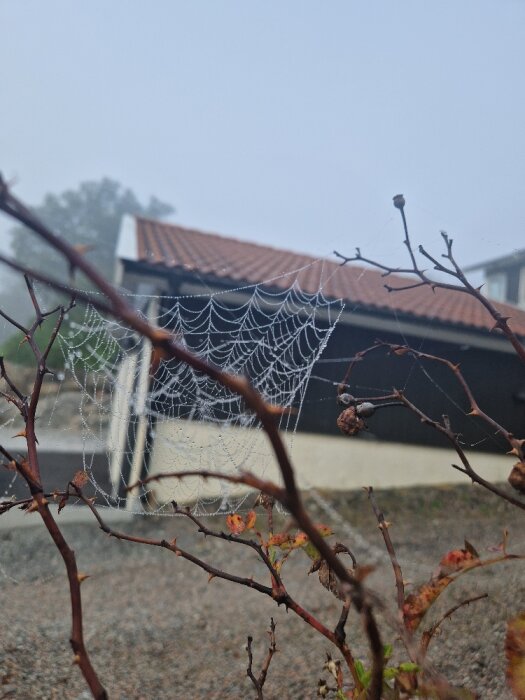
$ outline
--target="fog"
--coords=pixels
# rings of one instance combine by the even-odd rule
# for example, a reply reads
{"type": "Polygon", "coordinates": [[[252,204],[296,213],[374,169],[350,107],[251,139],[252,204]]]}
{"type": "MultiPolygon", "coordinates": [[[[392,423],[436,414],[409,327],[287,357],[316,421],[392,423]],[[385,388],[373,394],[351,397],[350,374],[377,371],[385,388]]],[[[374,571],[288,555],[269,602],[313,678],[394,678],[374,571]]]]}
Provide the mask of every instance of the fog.
{"type": "MultiPolygon", "coordinates": [[[[445,229],[454,237],[459,261],[470,264],[523,247],[524,211],[522,188],[525,172],[525,110],[522,83],[525,48],[523,40],[525,5],[521,2],[476,0],[429,3],[385,0],[372,3],[299,1],[255,3],[210,0],[198,3],[158,0],[154,4],[122,1],[79,3],[4,0],[0,5],[0,63],[2,75],[2,109],[0,113],[0,167],[5,177],[16,179],[15,193],[30,204],[38,204],[47,192],[58,193],[85,180],[113,177],[145,199],[152,193],[178,208],[173,220],[185,225],[322,256],[337,249],[350,254],[358,244],[367,255],[400,265],[405,254],[400,223],[390,200],[395,193],[404,192],[413,238],[439,253],[439,230],[445,229]]],[[[0,225],[4,249],[9,225],[3,216],[0,225]]]]}

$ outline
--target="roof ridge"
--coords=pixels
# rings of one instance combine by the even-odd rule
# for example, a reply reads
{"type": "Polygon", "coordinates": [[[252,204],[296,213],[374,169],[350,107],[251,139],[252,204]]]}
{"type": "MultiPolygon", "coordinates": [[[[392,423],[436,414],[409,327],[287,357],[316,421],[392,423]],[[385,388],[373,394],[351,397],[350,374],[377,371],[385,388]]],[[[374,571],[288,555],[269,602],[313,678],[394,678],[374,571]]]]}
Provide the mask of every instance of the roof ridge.
{"type": "Polygon", "coordinates": [[[134,218],[143,222],[156,225],[164,226],[189,233],[218,238],[222,240],[230,241],[234,243],[239,243],[273,251],[281,254],[286,253],[310,258],[312,262],[324,260],[330,262],[335,262],[323,256],[315,256],[310,253],[284,248],[240,238],[233,236],[215,232],[207,231],[171,222],[138,215],[134,215],[134,218]]]}
{"type": "MultiPolygon", "coordinates": [[[[436,319],[442,322],[490,331],[495,323],[473,297],[465,293],[465,300],[459,300],[453,290],[438,289],[434,295],[429,285],[413,291],[414,276],[395,272],[386,275],[382,270],[363,264],[343,264],[335,258],[320,257],[188,227],[135,215],[135,234],[137,238],[137,261],[174,270],[178,268],[197,271],[202,275],[210,275],[233,282],[262,283],[273,280],[277,286],[282,286],[281,280],[293,274],[305,292],[314,293],[322,287],[324,294],[332,298],[343,298],[364,308],[402,313],[422,319],[436,319]],[[155,250],[149,250],[145,237],[145,230],[155,231],[155,250]],[[392,295],[384,288],[389,281],[396,287],[409,287],[392,295]]],[[[495,308],[513,319],[516,333],[525,336],[525,310],[513,305],[494,302],[495,308]]]]}

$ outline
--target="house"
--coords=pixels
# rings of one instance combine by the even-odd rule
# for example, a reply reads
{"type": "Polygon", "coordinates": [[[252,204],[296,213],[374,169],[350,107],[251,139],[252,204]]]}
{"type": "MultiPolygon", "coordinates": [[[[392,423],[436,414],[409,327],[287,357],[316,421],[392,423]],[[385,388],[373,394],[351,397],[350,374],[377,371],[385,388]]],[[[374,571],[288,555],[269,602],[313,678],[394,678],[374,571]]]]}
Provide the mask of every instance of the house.
{"type": "MultiPolygon", "coordinates": [[[[368,484],[390,486],[465,480],[462,475],[449,468],[455,453],[443,449],[443,438],[408,411],[397,407],[383,410],[369,420],[368,430],[355,439],[342,436],[335,423],[341,410],[336,401],[337,388],[354,353],[372,345],[378,339],[407,345],[459,363],[481,406],[514,433],[522,434],[525,423],[525,373],[507,340],[492,329],[494,322],[486,310],[468,294],[425,287],[390,293],[384,287],[385,278],[375,269],[328,260],[128,215],[123,221],[117,251],[116,283],[135,295],[142,311],[153,320],[167,316],[167,310],[182,304],[198,316],[212,298],[219,299],[224,312],[214,323],[219,346],[230,333],[230,321],[240,319],[256,288],[277,298],[293,288],[307,295],[323,294],[316,329],[326,323],[322,354],[316,355],[306,392],[302,394],[292,453],[303,485],[346,487],[368,484]]],[[[121,365],[110,443],[112,454],[111,476],[116,492],[121,484],[132,483],[145,474],[182,467],[176,456],[191,448],[191,465],[207,445],[222,445],[223,429],[191,406],[183,416],[162,408],[162,382],[183,387],[183,380],[151,378],[149,345],[144,342],[140,353],[130,354],[121,365]],[[183,430],[192,433],[176,444],[168,436],[183,430]],[[151,403],[151,395],[161,397],[156,405],[151,403]]],[[[513,463],[499,455],[505,452],[505,444],[490,426],[465,418],[468,407],[461,389],[449,371],[437,363],[423,363],[408,357],[389,357],[382,351],[359,363],[351,377],[349,390],[356,396],[374,397],[389,393],[393,387],[403,389],[415,404],[435,418],[448,414],[455,429],[461,433],[465,448],[477,450],[476,460],[486,478],[504,480],[513,463]]],[[[525,338],[525,310],[501,305],[516,332],[525,338]]],[[[178,322],[172,321],[173,330],[196,351],[211,344],[202,327],[192,341],[185,337],[178,322]]],[[[237,462],[243,469],[253,465],[236,432],[233,448],[223,448],[245,456],[237,462]]],[[[407,284],[405,278],[390,276],[389,284],[407,284]]],[[[305,313],[298,307],[288,318],[295,320],[305,313]]],[[[224,411],[230,399],[222,397],[219,412],[224,411]]],[[[225,420],[231,432],[242,429],[225,420]]],[[[184,403],[184,392],[180,388],[177,401],[184,403]]]]}
{"type": "Polygon", "coordinates": [[[498,301],[513,304],[525,309],[525,249],[513,251],[513,253],[470,266],[466,268],[466,272],[482,270],[484,275],[485,285],[485,292],[488,298],[498,301]]]}

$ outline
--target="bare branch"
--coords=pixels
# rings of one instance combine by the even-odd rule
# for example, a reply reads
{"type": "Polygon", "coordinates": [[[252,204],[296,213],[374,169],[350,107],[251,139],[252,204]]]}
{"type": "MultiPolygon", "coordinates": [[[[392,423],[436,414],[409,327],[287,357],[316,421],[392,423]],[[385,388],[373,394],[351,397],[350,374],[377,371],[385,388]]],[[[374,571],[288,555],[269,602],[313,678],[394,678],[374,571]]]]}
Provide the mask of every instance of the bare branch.
{"type": "MultiPolygon", "coordinates": [[[[407,346],[377,341],[375,344],[356,354],[360,361],[367,355],[383,347],[392,352],[396,356],[403,356],[409,354],[416,358],[437,362],[442,364],[452,371],[463,390],[470,404],[471,410],[468,415],[479,417],[504,437],[521,461],[524,457],[524,440],[518,439],[490,416],[480,409],[469,386],[457,365],[444,358],[424,353],[407,346]]],[[[417,415],[421,421],[444,435],[454,448],[460,459],[463,466],[451,465],[456,469],[462,472],[472,480],[506,501],[525,511],[525,503],[514,497],[485,479],[478,474],[471,465],[453,430],[445,418],[443,424],[427,415],[407,398],[402,391],[395,389],[392,394],[381,399],[395,399],[395,403],[401,403],[417,415]]],[[[341,387],[347,385],[352,371],[356,364],[356,359],[350,363],[344,378],[344,384],[339,385],[338,393],[341,394],[341,387]]],[[[354,400],[364,401],[360,398],[354,400]]]]}
{"type": "Polygon", "coordinates": [[[394,292],[412,289],[422,286],[429,286],[432,290],[439,289],[444,289],[468,294],[478,301],[488,312],[495,322],[494,328],[499,328],[511,344],[521,361],[525,364],[525,347],[522,341],[508,324],[510,317],[502,313],[497,307],[481,293],[481,288],[477,288],[472,285],[455,259],[452,250],[454,241],[442,230],[441,235],[445,244],[446,252],[442,257],[448,260],[452,267],[447,267],[426,251],[423,246],[419,246],[419,252],[434,265],[435,270],[453,277],[457,280],[459,284],[449,284],[429,278],[425,270],[418,265],[410,239],[405,212],[405,200],[403,195],[395,195],[394,200],[394,205],[400,212],[405,236],[404,243],[407,248],[412,265],[412,268],[392,268],[376,261],[363,257],[359,248],[356,249],[356,256],[348,257],[334,251],[334,254],[342,260],[342,265],[355,261],[365,262],[383,271],[383,277],[392,274],[410,274],[416,276],[420,281],[412,285],[396,287],[384,285],[389,292],[394,292]]]}
{"type": "Polygon", "coordinates": [[[346,637],[345,626],[347,621],[350,608],[351,604],[351,597],[347,596],[344,600],[339,619],[335,628],[334,632],[337,638],[341,643],[345,643],[346,637]]]}
{"type": "Polygon", "coordinates": [[[0,309],[0,316],[2,317],[12,325],[18,329],[25,335],[27,335],[28,331],[25,327],[12,318],[6,313],[0,309]]]}
{"type": "Polygon", "coordinates": [[[456,611],[462,607],[467,606],[471,603],[487,598],[489,594],[485,593],[480,595],[468,598],[455,605],[448,610],[429,628],[423,632],[421,639],[421,651],[423,655],[427,652],[430,642],[444,621],[452,616],[456,611]]]}
{"type": "Polygon", "coordinates": [[[452,467],[466,474],[473,482],[477,483],[501,498],[506,501],[519,508],[525,511],[525,503],[514,497],[485,479],[478,474],[471,465],[464,451],[458,441],[457,435],[448,428],[428,416],[404,396],[401,392],[397,392],[399,399],[411,410],[420,417],[421,421],[437,430],[447,438],[460,458],[463,468],[458,468],[457,464],[452,467]]]}
{"type": "Polygon", "coordinates": [[[43,319],[43,316],[38,300],[37,300],[32,279],[28,275],[24,275],[24,278],[36,316],[37,321],[40,325],[43,319]]]}
{"type": "Polygon", "coordinates": [[[403,609],[405,598],[405,592],[402,571],[396,556],[395,549],[391,540],[389,532],[390,523],[385,520],[383,512],[378,507],[374,494],[373,487],[369,486],[366,490],[375,515],[389,555],[394,573],[395,581],[397,592],[397,605],[401,620],[403,617],[403,609]]]}
{"type": "Polygon", "coordinates": [[[268,633],[269,637],[269,647],[265,660],[258,677],[255,676],[253,672],[253,659],[252,646],[253,638],[248,635],[246,648],[248,655],[248,661],[247,674],[254,686],[257,692],[257,696],[259,700],[263,700],[263,691],[262,691],[272,659],[277,650],[275,632],[276,625],[272,617],[268,633]]]}
{"type": "Polygon", "coordinates": [[[175,512],[184,516],[191,520],[198,527],[198,531],[204,535],[243,545],[248,547],[254,550],[264,563],[271,575],[276,581],[280,590],[285,591],[284,586],[279,573],[271,562],[267,554],[259,543],[253,540],[246,539],[230,533],[220,532],[214,531],[208,528],[187,509],[181,509],[173,502],[175,512]]]}
{"type": "Polygon", "coordinates": [[[263,492],[272,496],[281,502],[286,499],[284,490],[272,482],[261,479],[250,472],[242,472],[237,475],[224,474],[207,470],[183,470],[185,471],[168,472],[158,473],[137,481],[126,488],[127,492],[133,491],[140,487],[150,483],[159,482],[169,479],[180,479],[197,476],[205,479],[216,479],[237,484],[243,484],[263,492]]]}
{"type": "MultiPolygon", "coordinates": [[[[125,298],[80,254],[63,239],[58,237],[39,220],[16,198],[9,191],[6,183],[0,177],[0,209],[28,227],[63,255],[72,270],[78,269],[102,292],[108,303],[108,311],[151,342],[153,346],[167,359],[176,359],[205,374],[226,388],[242,397],[249,408],[256,413],[269,439],[279,466],[285,489],[274,487],[274,494],[290,512],[298,524],[341,581],[347,583],[353,591],[353,603],[363,618],[373,657],[373,667],[370,697],[380,699],[382,684],[383,660],[381,637],[365,589],[360,581],[352,577],[318,531],[304,508],[296,483],[294,471],[275,419],[275,413],[245,378],[229,374],[193,354],[184,347],[178,344],[172,334],[151,324],[129,305],[125,298]]],[[[6,260],[11,267],[18,269],[22,267],[0,255],[0,260],[6,260]]],[[[64,291],[65,285],[45,280],[55,288],[64,291]]],[[[29,461],[38,469],[36,454],[32,454],[29,461]]],[[[31,274],[36,279],[41,279],[43,275],[31,274]]],[[[84,297],[78,293],[79,300],[84,297]]]]}

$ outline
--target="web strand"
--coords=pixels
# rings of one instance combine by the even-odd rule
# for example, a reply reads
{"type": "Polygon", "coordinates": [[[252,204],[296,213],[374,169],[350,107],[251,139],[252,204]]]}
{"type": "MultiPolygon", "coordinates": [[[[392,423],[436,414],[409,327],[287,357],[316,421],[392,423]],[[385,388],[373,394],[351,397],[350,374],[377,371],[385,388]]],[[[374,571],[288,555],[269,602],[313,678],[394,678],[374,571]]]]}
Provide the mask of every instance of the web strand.
{"type": "MultiPolygon", "coordinates": [[[[124,507],[135,512],[171,513],[170,500],[191,503],[197,514],[231,511],[240,508],[247,495],[231,487],[194,478],[181,483],[164,483],[150,488],[147,494],[126,492],[131,482],[162,472],[189,469],[210,470],[228,474],[249,468],[262,477],[273,461],[257,418],[246,409],[241,398],[181,362],[161,361],[152,374],[151,348],[128,329],[87,306],[81,321],[71,322],[67,333],[58,337],[67,370],[80,389],[79,411],[86,443],[96,441],[108,453],[111,489],[105,488],[92,466],[92,455],[84,452],[84,467],[101,498],[111,507],[124,507]]],[[[320,290],[316,295],[303,292],[296,282],[286,290],[274,292],[261,284],[242,289],[233,302],[225,293],[177,297],[135,296],[135,303],[151,321],[173,333],[179,343],[227,372],[247,376],[266,401],[286,410],[279,421],[289,445],[297,427],[311,370],[323,351],[342,310],[342,301],[327,301],[320,290]]]]}

